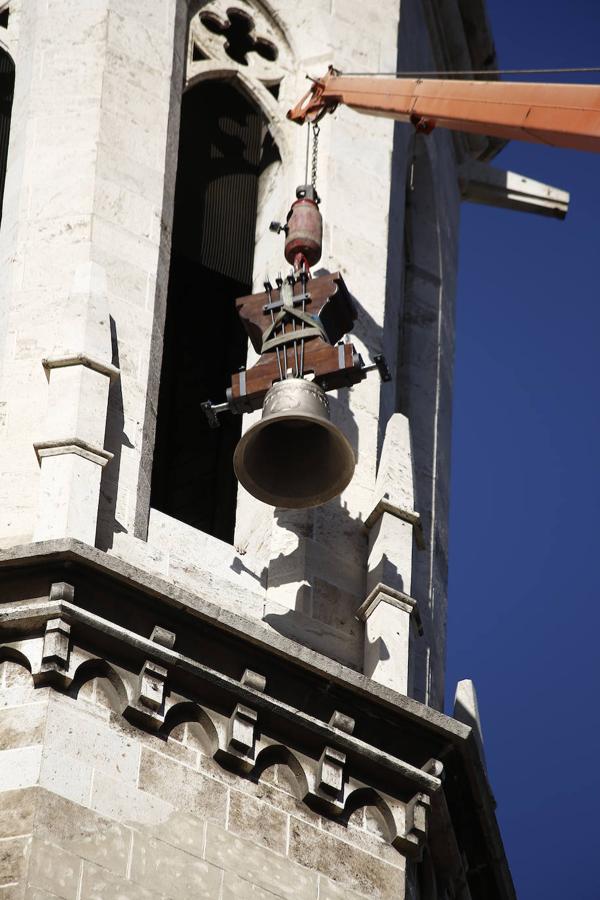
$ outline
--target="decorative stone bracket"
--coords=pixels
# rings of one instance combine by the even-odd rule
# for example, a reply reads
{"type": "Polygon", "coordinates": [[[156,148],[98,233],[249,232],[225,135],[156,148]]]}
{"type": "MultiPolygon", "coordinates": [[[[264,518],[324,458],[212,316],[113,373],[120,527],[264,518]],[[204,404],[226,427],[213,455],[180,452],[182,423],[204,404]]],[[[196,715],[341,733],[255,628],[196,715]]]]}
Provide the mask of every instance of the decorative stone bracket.
{"type": "MultiPolygon", "coordinates": [[[[164,721],[164,716],[166,685],[168,672],[167,668],[148,658],[142,666],[138,681],[137,712],[153,722],[155,727],[160,727],[164,721]]],[[[175,634],[159,626],[155,626],[152,632],[150,640],[160,646],[170,649],[174,647],[176,638],[175,634]]]]}
{"type": "MultiPolygon", "coordinates": [[[[242,703],[238,703],[229,719],[226,738],[226,752],[234,757],[235,764],[247,771],[251,770],[254,764],[258,714],[256,710],[242,703]]],[[[262,675],[246,668],[239,684],[247,686],[258,692],[263,693],[266,686],[266,679],[262,675]]]]}
{"type": "MultiPolygon", "coordinates": [[[[35,675],[54,673],[59,679],[63,679],[69,668],[70,656],[70,646],[71,626],[61,617],[47,619],[44,634],[39,670],[35,675]]],[[[72,603],[74,599],[74,587],[66,582],[58,582],[51,585],[50,594],[50,601],[56,603],[68,602],[72,603]]]]}
{"type": "Polygon", "coordinates": [[[419,857],[427,835],[428,821],[431,805],[430,798],[425,794],[419,792],[406,804],[404,810],[405,820],[402,834],[398,834],[392,843],[398,848],[409,855],[419,857]]]}
{"type": "MultiPolygon", "coordinates": [[[[344,769],[346,762],[346,754],[330,746],[326,746],[320,758],[317,773],[317,786],[319,790],[324,792],[333,799],[339,802],[343,793],[344,781],[344,769]]],[[[347,734],[352,734],[355,724],[355,720],[336,710],[332,715],[329,724],[333,727],[347,734]]]]}
{"type": "Polygon", "coordinates": [[[63,620],[59,618],[47,622],[43,645],[42,660],[42,668],[45,671],[56,670],[67,670],[69,666],[70,638],[70,625],[63,620]]]}
{"type": "Polygon", "coordinates": [[[319,761],[318,773],[317,780],[319,789],[333,796],[336,800],[341,793],[343,788],[344,766],[346,762],[346,754],[327,745],[324,750],[319,761]]]}

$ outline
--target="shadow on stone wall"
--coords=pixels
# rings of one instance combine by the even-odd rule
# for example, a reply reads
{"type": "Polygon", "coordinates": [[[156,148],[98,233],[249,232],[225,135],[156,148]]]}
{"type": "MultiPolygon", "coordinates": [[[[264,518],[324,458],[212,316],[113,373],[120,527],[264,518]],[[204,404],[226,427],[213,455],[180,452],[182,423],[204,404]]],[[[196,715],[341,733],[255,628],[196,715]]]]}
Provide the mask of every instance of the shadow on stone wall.
{"type": "MultiPolygon", "coordinates": [[[[112,548],[115,533],[121,533],[127,530],[116,519],[116,509],[122,450],[123,446],[133,449],[133,445],[124,431],[124,411],[121,378],[113,379],[109,393],[107,418],[104,442],[105,449],[113,454],[113,459],[104,467],[101,478],[96,541],[96,547],[105,551],[112,548]]],[[[112,364],[120,369],[120,363],[116,324],[111,315],[110,322],[112,353],[112,364]]]]}
{"type": "MultiPolygon", "coordinates": [[[[342,495],[313,510],[276,510],[274,516],[278,527],[289,535],[281,535],[280,544],[295,544],[291,550],[283,549],[271,559],[268,572],[268,590],[264,621],[280,634],[303,643],[357,670],[362,670],[363,654],[363,624],[356,619],[356,611],[365,597],[368,548],[368,534],[364,525],[364,518],[371,510],[352,512],[342,495]]],[[[331,419],[346,435],[357,458],[359,451],[359,426],[351,407],[349,390],[343,389],[329,396],[331,419]]],[[[355,296],[351,295],[357,311],[355,327],[350,335],[359,338],[371,357],[381,351],[383,330],[355,296]]],[[[330,274],[328,269],[320,269],[314,275],[330,274]]],[[[352,389],[360,391],[362,383],[352,389]]]]}

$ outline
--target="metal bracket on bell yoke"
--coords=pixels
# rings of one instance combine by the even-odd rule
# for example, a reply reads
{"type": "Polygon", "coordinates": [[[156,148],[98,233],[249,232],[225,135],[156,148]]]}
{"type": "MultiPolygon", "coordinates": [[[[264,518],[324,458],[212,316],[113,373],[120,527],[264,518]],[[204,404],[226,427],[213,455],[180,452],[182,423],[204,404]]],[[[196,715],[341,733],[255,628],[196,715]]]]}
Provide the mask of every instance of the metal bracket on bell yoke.
{"type": "Polygon", "coordinates": [[[373,357],[373,363],[363,367],[363,372],[368,373],[368,372],[377,370],[379,374],[381,382],[387,383],[393,379],[385,358],[383,354],[378,354],[373,357]]]}
{"type": "MultiPolygon", "coordinates": [[[[210,401],[201,402],[200,407],[208,422],[209,428],[218,428],[220,424],[218,417],[220,413],[228,411],[234,414],[240,414],[253,411],[253,407],[244,401],[244,396],[235,398],[231,396],[231,388],[227,389],[228,401],[218,404],[214,404],[210,401]]],[[[372,371],[378,371],[382,384],[392,381],[392,376],[383,354],[373,355],[373,363],[367,365],[361,364],[361,371],[365,375],[372,371]]],[[[340,369],[344,364],[344,341],[337,344],[340,358],[340,369]]],[[[240,372],[240,386],[245,391],[245,371],[243,368],[240,372]]],[[[323,384],[324,390],[328,389],[323,384]]]]}
{"type": "Polygon", "coordinates": [[[209,427],[214,429],[220,427],[220,423],[218,417],[219,413],[229,410],[229,403],[213,404],[209,401],[201,402],[200,407],[207,420],[209,427]]]}

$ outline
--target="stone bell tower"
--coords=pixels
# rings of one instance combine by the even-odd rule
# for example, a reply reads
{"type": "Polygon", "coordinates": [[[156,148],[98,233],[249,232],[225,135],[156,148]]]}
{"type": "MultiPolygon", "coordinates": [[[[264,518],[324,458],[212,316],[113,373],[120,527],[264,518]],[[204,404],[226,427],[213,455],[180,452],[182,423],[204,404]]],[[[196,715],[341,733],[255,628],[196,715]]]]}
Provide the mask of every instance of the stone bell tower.
{"type": "Polygon", "coordinates": [[[231,463],[239,437],[260,415],[224,415],[219,429],[210,429],[200,403],[223,400],[232,374],[253,361],[233,303],[286,270],[281,241],[268,224],[283,217],[305,172],[307,132],[286,121],[286,111],[305,90],[305,74],[319,75],[330,63],[344,71],[488,69],[493,74],[496,56],[482,0],[436,4],[426,0],[149,0],[16,0],[0,5],[0,183],[4,179],[0,248],[0,900],[212,898],[399,898],[514,898],[485,769],[475,697],[471,682],[461,682],[453,717],[443,713],[454,300],[460,199],[504,203],[507,195],[488,173],[497,142],[443,133],[416,137],[411,128],[341,110],[321,123],[316,171],[325,226],[322,258],[314,275],[341,272],[358,314],[351,339],[366,361],[384,353],[393,379],[383,384],[374,376],[329,394],[333,421],[348,438],[357,461],[353,479],[341,496],[311,510],[273,509],[238,486],[231,463]]]}

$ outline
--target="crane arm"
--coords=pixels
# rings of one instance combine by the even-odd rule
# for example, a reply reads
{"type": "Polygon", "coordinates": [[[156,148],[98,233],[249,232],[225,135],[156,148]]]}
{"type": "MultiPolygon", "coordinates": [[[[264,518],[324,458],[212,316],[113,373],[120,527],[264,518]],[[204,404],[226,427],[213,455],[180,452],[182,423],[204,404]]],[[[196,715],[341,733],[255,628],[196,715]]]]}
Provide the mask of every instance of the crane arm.
{"type": "Polygon", "coordinates": [[[342,103],[359,112],[391,118],[403,122],[412,122],[420,131],[429,132],[434,126],[505,139],[513,139],[600,153],[600,86],[556,84],[377,77],[340,75],[331,68],[326,76],[314,82],[309,92],[288,113],[288,118],[300,124],[306,121],[316,121],[342,103]]]}

